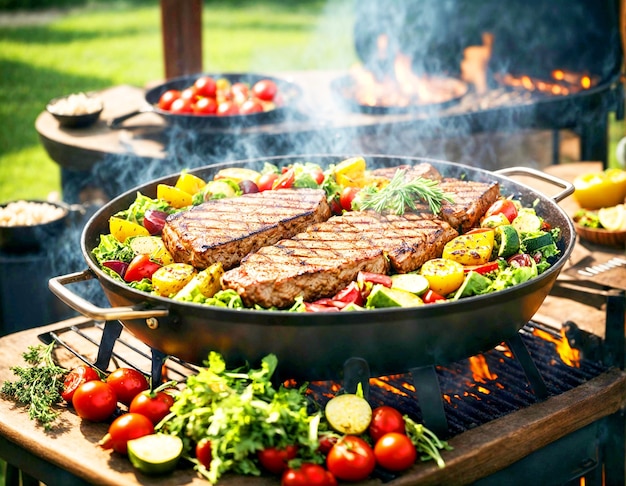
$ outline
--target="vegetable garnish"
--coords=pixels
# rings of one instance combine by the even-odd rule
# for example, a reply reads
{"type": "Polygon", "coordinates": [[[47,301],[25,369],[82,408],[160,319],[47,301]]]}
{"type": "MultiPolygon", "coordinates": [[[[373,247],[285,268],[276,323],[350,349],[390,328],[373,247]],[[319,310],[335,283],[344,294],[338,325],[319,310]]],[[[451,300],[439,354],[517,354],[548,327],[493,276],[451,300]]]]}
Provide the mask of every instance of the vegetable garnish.
{"type": "Polygon", "coordinates": [[[440,454],[440,450],[452,450],[452,448],[447,442],[440,439],[431,431],[422,424],[418,424],[408,416],[404,416],[406,431],[407,435],[410,437],[418,452],[422,461],[434,460],[439,468],[445,467],[445,463],[440,454]]]}
{"type": "Polygon", "coordinates": [[[360,210],[371,209],[380,213],[388,211],[402,216],[407,209],[416,210],[416,201],[425,201],[434,214],[440,213],[442,201],[452,203],[453,199],[440,188],[437,181],[418,177],[407,181],[405,177],[406,171],[399,168],[387,185],[381,189],[371,186],[365,187],[359,197],[358,205],[360,210]]]}
{"type": "Polygon", "coordinates": [[[67,369],[57,366],[52,359],[52,353],[55,342],[48,345],[29,346],[28,351],[21,354],[29,366],[25,367],[17,366],[11,368],[14,374],[18,376],[18,380],[14,382],[4,381],[0,392],[22,404],[28,406],[29,418],[40,423],[46,431],[51,429],[60,412],[53,407],[63,401],[61,394],[64,386],[64,377],[68,373],[67,369]]]}

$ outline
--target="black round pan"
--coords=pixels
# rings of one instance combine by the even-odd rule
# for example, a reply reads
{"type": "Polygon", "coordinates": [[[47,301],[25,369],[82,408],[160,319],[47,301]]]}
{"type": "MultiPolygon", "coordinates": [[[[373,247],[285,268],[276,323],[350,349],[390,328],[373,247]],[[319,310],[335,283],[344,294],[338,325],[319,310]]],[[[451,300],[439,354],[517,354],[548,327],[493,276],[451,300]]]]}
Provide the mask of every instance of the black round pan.
{"type": "Polygon", "coordinates": [[[299,86],[284,79],[261,74],[245,73],[199,73],[197,74],[175,78],[150,89],[145,94],[146,105],[139,109],[112,119],[109,123],[110,128],[120,128],[125,121],[142,113],[157,113],[169,122],[188,129],[223,128],[259,125],[278,122],[283,119],[288,111],[293,109],[295,104],[302,94],[299,86]],[[274,110],[244,115],[218,116],[214,115],[176,114],[158,108],[158,102],[162,94],[171,89],[182,90],[189,87],[201,76],[210,76],[217,80],[221,78],[227,79],[233,84],[239,82],[247,83],[251,87],[258,81],[265,79],[273,80],[277,84],[279,93],[281,97],[281,103],[274,110]]]}
{"type": "MultiPolygon", "coordinates": [[[[99,320],[120,320],[128,330],[148,345],[166,354],[199,363],[213,350],[222,353],[230,367],[257,362],[270,352],[278,356],[278,376],[305,380],[334,378],[340,375],[344,361],[352,357],[361,357],[367,360],[374,375],[402,372],[414,367],[453,362],[488,350],[514,335],[539,309],[574,247],[576,235],[572,222],[557,202],[573,192],[572,185],[530,169],[516,168],[495,173],[454,163],[417,158],[384,156],[365,156],[369,167],[389,167],[405,164],[431,163],[445,176],[481,181],[498,181],[503,194],[519,196],[525,205],[536,204],[536,209],[552,226],[561,228],[560,256],[550,269],[532,280],[506,290],[456,301],[411,308],[396,308],[351,312],[321,313],[295,313],[271,311],[235,310],[178,302],[132,289],[112,279],[101,271],[91,252],[99,243],[100,235],[109,232],[108,220],[111,215],[129,206],[138,191],[155,198],[157,183],[174,183],[178,175],[162,178],[126,192],[99,210],[86,224],[81,239],[82,252],[89,268],[81,272],[51,279],[49,288],[66,303],[83,314],[99,320]],[[107,309],[96,307],[69,291],[65,285],[90,278],[98,279],[113,308],[107,309]],[[565,190],[551,198],[511,179],[506,174],[532,175],[553,182],[565,190]]],[[[220,169],[229,166],[242,166],[259,169],[268,161],[280,166],[300,161],[310,161],[326,166],[346,157],[329,155],[277,157],[224,163],[191,171],[208,180],[220,169]]]]}

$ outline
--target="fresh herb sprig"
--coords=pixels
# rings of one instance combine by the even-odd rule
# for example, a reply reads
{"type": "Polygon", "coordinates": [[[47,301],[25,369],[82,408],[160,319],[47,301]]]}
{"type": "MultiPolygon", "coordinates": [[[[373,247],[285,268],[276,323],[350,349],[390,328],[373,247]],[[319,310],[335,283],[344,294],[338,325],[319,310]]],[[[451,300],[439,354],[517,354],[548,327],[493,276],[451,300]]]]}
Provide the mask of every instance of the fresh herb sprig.
{"type": "Polygon", "coordinates": [[[448,443],[438,438],[436,434],[423,425],[413,421],[410,417],[405,415],[404,417],[407,435],[410,437],[418,452],[422,461],[434,460],[439,468],[445,467],[445,463],[440,453],[441,450],[452,450],[448,443]]]}
{"type": "Polygon", "coordinates": [[[452,197],[441,189],[437,181],[418,177],[407,181],[405,169],[398,169],[387,185],[380,190],[372,186],[364,188],[358,196],[358,206],[360,210],[371,209],[379,213],[388,212],[401,215],[408,209],[414,211],[417,207],[417,202],[422,201],[427,203],[431,211],[435,214],[440,213],[442,201],[453,202],[452,197]]]}
{"type": "Polygon", "coordinates": [[[48,345],[29,346],[28,351],[22,354],[25,361],[29,366],[15,366],[10,369],[18,378],[16,382],[5,381],[0,389],[1,393],[28,407],[29,418],[35,420],[41,424],[45,430],[50,430],[60,411],[54,409],[55,405],[62,402],[61,393],[63,389],[63,382],[68,370],[55,364],[52,358],[52,353],[55,342],[48,345]]]}

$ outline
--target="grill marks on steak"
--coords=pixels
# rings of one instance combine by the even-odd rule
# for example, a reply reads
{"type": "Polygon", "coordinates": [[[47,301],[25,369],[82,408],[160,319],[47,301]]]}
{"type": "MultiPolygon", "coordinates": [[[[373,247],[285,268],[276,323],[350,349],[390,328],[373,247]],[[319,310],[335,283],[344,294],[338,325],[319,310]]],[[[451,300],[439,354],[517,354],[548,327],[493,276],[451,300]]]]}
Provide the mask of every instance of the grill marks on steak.
{"type": "Polygon", "coordinates": [[[187,211],[175,214],[168,217],[162,233],[163,240],[168,250],[176,261],[190,264],[197,268],[205,268],[216,262],[221,262],[225,269],[233,268],[248,254],[301,232],[311,225],[328,219],[331,213],[324,190],[315,189],[286,189],[244,195],[240,197],[207,201],[187,211]]]}
{"type": "Polygon", "coordinates": [[[285,307],[291,305],[301,295],[308,302],[335,294],[355,279],[360,271],[388,274],[391,265],[396,272],[407,272],[419,268],[426,260],[441,255],[443,245],[458,234],[445,221],[413,214],[401,216],[383,216],[373,211],[345,213],[313,226],[289,240],[283,240],[270,247],[265,247],[243,259],[240,266],[225,273],[222,278],[223,287],[237,290],[247,307],[256,304],[265,307],[285,307]]]}
{"type": "Polygon", "coordinates": [[[481,218],[487,210],[498,198],[500,194],[499,184],[496,182],[487,183],[472,181],[464,181],[456,179],[445,179],[439,183],[439,187],[447,194],[451,195],[453,199],[452,203],[444,201],[441,208],[440,217],[446,221],[454,228],[463,233],[478,225],[481,218]]]}
{"type": "Polygon", "coordinates": [[[371,171],[371,175],[388,179],[392,179],[397,170],[405,170],[405,179],[411,180],[420,177],[437,181],[442,180],[442,176],[437,169],[430,164],[426,163],[421,163],[416,165],[404,165],[375,169],[371,171]]]}

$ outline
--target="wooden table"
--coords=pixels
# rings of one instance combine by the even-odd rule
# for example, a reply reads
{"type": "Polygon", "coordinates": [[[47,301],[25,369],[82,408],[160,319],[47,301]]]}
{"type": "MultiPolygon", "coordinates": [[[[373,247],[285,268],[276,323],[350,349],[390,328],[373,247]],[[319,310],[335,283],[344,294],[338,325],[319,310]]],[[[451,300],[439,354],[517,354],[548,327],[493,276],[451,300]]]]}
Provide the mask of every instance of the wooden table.
{"type": "MultiPolygon", "coordinates": [[[[441,469],[430,463],[418,463],[407,472],[389,484],[395,486],[418,485],[465,484],[498,471],[557,439],[622,410],[626,401],[626,374],[620,369],[612,368],[606,372],[574,389],[456,436],[449,441],[455,450],[445,453],[447,468],[441,469]]],[[[69,409],[62,410],[60,428],[48,434],[31,422],[24,410],[5,398],[0,397],[0,455],[10,463],[47,484],[97,484],[121,486],[136,486],[140,484],[176,485],[184,484],[207,485],[205,481],[199,478],[190,470],[178,470],[169,476],[151,478],[136,472],[126,459],[114,453],[97,448],[96,444],[107,431],[107,425],[90,423],[81,420],[69,409]]],[[[9,335],[0,339],[0,381],[15,379],[9,368],[21,363],[21,354],[31,345],[38,344],[38,334],[86,322],[85,318],[81,317],[9,335]]],[[[563,322],[573,312],[572,318],[580,327],[596,334],[602,334],[603,313],[578,302],[550,295],[538,314],[557,323],[563,322]]],[[[278,480],[268,477],[254,478],[226,477],[219,484],[261,486],[278,485],[278,480]]],[[[619,249],[591,248],[581,245],[576,251],[590,252],[599,262],[624,252],[619,249]]],[[[58,358],[61,364],[71,366],[73,357],[59,353],[58,358]]],[[[595,166],[587,164],[568,167],[570,171],[587,170],[595,166]]],[[[371,480],[361,484],[371,485],[380,484],[380,480],[371,480]]]]}

